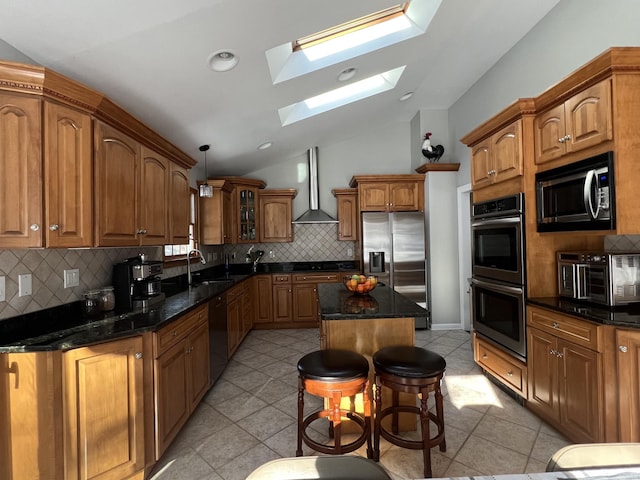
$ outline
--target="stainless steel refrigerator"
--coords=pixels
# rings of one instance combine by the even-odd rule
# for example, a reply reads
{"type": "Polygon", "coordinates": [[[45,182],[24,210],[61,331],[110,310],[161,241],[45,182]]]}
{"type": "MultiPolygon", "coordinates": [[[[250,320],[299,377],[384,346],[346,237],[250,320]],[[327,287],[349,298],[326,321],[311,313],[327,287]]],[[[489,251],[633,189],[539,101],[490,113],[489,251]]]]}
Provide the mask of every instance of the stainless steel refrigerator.
{"type": "MultiPolygon", "coordinates": [[[[425,228],[423,212],[396,212],[392,213],[370,212],[363,212],[362,217],[362,238],[364,273],[378,276],[378,280],[428,310],[428,294],[426,268],[425,228]]],[[[430,328],[430,317],[416,319],[416,328],[430,328]]]]}

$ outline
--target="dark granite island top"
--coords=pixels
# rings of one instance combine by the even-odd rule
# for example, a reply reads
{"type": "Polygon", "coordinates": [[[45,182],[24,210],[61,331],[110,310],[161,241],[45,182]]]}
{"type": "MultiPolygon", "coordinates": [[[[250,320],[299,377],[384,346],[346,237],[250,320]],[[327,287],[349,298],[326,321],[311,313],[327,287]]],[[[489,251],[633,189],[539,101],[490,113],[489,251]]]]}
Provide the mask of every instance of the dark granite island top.
{"type": "Polygon", "coordinates": [[[427,317],[429,312],[387,286],[379,286],[367,295],[357,295],[349,292],[343,284],[318,284],[318,292],[321,320],[343,320],[383,318],[404,318],[427,317]]]}
{"type": "MultiPolygon", "coordinates": [[[[367,295],[355,295],[348,291],[343,284],[318,284],[318,293],[321,317],[320,324],[320,348],[325,349],[346,349],[362,354],[370,362],[369,377],[369,384],[373,385],[374,370],[371,359],[373,354],[381,348],[394,345],[415,346],[415,317],[427,317],[429,312],[387,286],[379,286],[367,295]]],[[[416,424],[414,416],[401,415],[399,426],[401,431],[415,430],[416,424]]],[[[401,393],[400,403],[404,405],[415,405],[415,396],[401,393]]],[[[383,392],[383,406],[390,405],[390,395],[386,388],[383,392]]]]}

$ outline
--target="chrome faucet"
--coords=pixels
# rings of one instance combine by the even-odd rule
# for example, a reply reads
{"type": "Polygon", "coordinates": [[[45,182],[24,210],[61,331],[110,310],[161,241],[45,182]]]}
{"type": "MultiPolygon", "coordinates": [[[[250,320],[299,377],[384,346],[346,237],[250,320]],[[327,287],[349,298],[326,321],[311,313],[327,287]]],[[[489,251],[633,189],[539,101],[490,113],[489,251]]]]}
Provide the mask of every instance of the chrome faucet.
{"type": "Polygon", "coordinates": [[[191,286],[192,284],[192,274],[191,270],[190,257],[192,253],[196,253],[200,255],[200,261],[202,265],[206,264],[206,261],[201,251],[197,249],[191,249],[193,250],[189,250],[186,256],[187,266],[187,275],[188,285],[191,286]]]}

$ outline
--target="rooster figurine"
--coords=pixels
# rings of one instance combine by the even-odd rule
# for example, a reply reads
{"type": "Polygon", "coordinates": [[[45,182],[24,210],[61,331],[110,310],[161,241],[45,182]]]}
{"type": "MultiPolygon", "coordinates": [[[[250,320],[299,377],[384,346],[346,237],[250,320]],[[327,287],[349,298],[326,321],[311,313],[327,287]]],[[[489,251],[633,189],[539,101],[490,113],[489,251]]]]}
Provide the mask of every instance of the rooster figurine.
{"type": "Polygon", "coordinates": [[[430,136],[432,135],[431,131],[424,134],[424,140],[422,146],[422,152],[423,156],[427,158],[431,163],[437,163],[444,153],[444,147],[441,145],[431,145],[430,136]]]}

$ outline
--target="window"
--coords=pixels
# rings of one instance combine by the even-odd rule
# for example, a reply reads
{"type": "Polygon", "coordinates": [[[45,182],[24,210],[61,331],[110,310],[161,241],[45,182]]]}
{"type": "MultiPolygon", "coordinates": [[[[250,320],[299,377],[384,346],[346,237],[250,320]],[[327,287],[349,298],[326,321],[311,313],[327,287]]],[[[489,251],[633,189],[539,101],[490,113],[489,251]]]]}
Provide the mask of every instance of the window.
{"type": "MultiPolygon", "coordinates": [[[[197,229],[197,190],[191,188],[190,201],[190,212],[189,235],[189,244],[167,245],[164,246],[163,262],[171,262],[179,260],[184,260],[187,254],[190,250],[198,248],[197,229]]],[[[197,256],[192,257],[197,259],[197,256]]]]}

